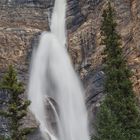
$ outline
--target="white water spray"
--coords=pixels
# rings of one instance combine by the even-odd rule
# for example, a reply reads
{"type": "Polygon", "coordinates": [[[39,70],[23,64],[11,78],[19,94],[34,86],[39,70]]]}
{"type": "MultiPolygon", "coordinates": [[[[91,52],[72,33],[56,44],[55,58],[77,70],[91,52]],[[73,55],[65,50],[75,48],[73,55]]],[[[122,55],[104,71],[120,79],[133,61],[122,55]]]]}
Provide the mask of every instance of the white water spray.
{"type": "Polygon", "coordinates": [[[29,92],[28,96],[31,101],[30,109],[33,113],[40,124],[40,129],[45,140],[49,140],[50,137],[53,140],[89,140],[87,117],[87,114],[84,99],[84,94],[79,80],[73,68],[65,47],[66,42],[65,19],[66,8],[66,4],[65,0],[56,0],[54,8],[54,11],[52,15],[51,28],[51,33],[45,32],[41,34],[40,41],[38,48],[34,52],[32,60],[31,72],[29,84],[29,92]],[[51,131],[51,129],[47,122],[46,115],[47,113],[45,109],[45,105],[44,100],[46,96],[52,98],[55,100],[59,108],[59,116],[54,107],[50,102],[49,98],[47,99],[55,113],[56,117],[58,128],[59,135],[54,135],[51,131]]]}
{"type": "Polygon", "coordinates": [[[51,31],[56,37],[59,41],[59,43],[61,43],[64,47],[66,44],[66,31],[65,26],[67,25],[65,25],[66,9],[66,0],[56,0],[55,3],[53,12],[52,16],[51,25],[51,31]]]}

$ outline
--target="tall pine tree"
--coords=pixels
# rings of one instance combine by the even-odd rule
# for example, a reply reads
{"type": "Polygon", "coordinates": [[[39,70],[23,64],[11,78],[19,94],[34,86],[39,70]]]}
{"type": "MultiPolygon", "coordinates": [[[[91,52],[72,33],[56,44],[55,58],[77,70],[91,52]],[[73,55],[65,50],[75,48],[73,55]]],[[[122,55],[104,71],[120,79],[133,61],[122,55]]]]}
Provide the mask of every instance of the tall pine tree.
{"type": "Polygon", "coordinates": [[[26,135],[31,132],[30,129],[26,128],[22,128],[22,125],[21,120],[26,116],[27,112],[27,108],[30,104],[30,102],[29,100],[25,100],[22,98],[23,92],[24,94],[24,89],[22,83],[19,82],[17,78],[17,74],[13,67],[14,66],[9,66],[9,68],[3,79],[1,85],[0,83],[0,88],[3,89],[8,90],[10,95],[8,102],[6,102],[7,106],[7,108],[6,110],[2,110],[0,111],[0,115],[2,115],[7,118],[8,118],[9,122],[10,134],[10,140],[24,140],[26,139],[26,135]]]}
{"type": "Polygon", "coordinates": [[[106,75],[105,88],[105,98],[100,107],[100,108],[97,119],[97,133],[95,137],[95,140],[140,140],[140,114],[133,91],[132,84],[130,80],[131,74],[130,70],[128,68],[124,59],[122,50],[120,46],[121,46],[120,39],[121,39],[116,30],[117,23],[116,22],[114,18],[115,16],[115,12],[111,5],[110,1],[107,7],[103,12],[102,19],[101,32],[102,40],[101,44],[105,46],[104,55],[104,71],[106,75]]]}

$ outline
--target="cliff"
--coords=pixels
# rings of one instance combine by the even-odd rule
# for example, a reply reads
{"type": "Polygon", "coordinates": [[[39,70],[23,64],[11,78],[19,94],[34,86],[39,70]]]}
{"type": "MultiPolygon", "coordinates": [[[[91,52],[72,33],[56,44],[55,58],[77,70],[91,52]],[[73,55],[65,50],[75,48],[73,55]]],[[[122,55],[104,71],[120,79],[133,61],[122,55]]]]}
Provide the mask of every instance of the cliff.
{"type": "MultiPolygon", "coordinates": [[[[104,74],[102,70],[102,58],[101,54],[103,50],[103,46],[100,45],[100,30],[101,16],[103,9],[106,5],[106,0],[68,0],[67,17],[68,39],[68,49],[72,59],[74,66],[76,70],[80,75],[84,85],[86,92],[86,98],[89,115],[91,122],[95,116],[99,103],[102,98],[103,94],[103,84],[104,74]]],[[[38,44],[38,37],[41,32],[49,30],[49,20],[51,16],[52,7],[54,2],[50,0],[13,0],[9,1],[5,0],[1,0],[0,5],[0,76],[2,75],[6,68],[9,64],[13,64],[18,69],[18,73],[20,78],[26,85],[28,80],[30,59],[31,57],[32,48],[38,44]]],[[[140,0],[116,0],[113,2],[116,12],[116,17],[118,25],[118,31],[121,35],[122,39],[122,46],[124,54],[124,59],[126,59],[129,67],[133,73],[132,79],[134,90],[137,96],[140,100],[140,27],[140,0]]]]}

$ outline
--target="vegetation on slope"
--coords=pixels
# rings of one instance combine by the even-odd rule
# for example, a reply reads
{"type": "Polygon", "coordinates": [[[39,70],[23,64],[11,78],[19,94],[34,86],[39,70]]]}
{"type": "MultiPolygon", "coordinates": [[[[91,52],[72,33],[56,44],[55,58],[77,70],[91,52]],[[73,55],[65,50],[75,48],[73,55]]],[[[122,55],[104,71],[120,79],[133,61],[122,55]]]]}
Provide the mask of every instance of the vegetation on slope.
{"type": "Polygon", "coordinates": [[[27,114],[27,108],[30,104],[30,101],[28,100],[23,99],[22,94],[23,96],[24,91],[23,84],[17,80],[17,74],[13,67],[14,66],[9,66],[9,68],[2,81],[0,85],[0,89],[3,89],[8,90],[9,94],[9,99],[5,101],[4,99],[1,103],[2,104],[6,103],[5,104],[7,105],[7,109],[3,110],[0,111],[0,115],[1,115],[8,119],[10,132],[10,140],[19,140],[20,137],[20,140],[24,140],[26,139],[26,135],[30,133],[30,129],[26,128],[22,128],[22,124],[21,121],[27,114]]]}
{"type": "Polygon", "coordinates": [[[116,30],[117,22],[116,24],[115,17],[115,12],[110,3],[108,3],[108,7],[103,11],[102,19],[101,32],[102,40],[101,45],[105,45],[104,56],[104,71],[106,75],[105,88],[105,94],[106,92],[105,98],[100,107],[100,108],[97,119],[97,135],[95,136],[95,140],[140,140],[140,114],[136,101],[133,91],[132,84],[130,80],[131,74],[130,70],[128,68],[124,59],[121,47],[120,39],[121,39],[116,30]]]}

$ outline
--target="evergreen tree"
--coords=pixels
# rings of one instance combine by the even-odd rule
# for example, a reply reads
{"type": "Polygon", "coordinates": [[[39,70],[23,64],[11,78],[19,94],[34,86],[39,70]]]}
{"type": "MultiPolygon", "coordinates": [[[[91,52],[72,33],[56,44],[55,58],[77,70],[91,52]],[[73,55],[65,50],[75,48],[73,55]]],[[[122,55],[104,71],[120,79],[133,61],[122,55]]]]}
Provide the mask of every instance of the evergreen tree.
{"type": "Polygon", "coordinates": [[[102,102],[98,113],[97,126],[97,133],[95,137],[94,136],[95,140],[140,140],[140,114],[137,103],[135,98],[131,81],[130,82],[131,73],[126,64],[126,62],[124,59],[122,50],[120,46],[121,46],[120,39],[121,39],[116,30],[117,25],[114,18],[115,16],[115,12],[111,5],[111,3],[108,3],[108,7],[103,11],[102,19],[101,32],[102,40],[101,45],[105,45],[104,56],[104,71],[106,75],[105,88],[105,98],[103,102],[102,102]]]}
{"type": "Polygon", "coordinates": [[[0,111],[0,115],[2,115],[7,118],[8,118],[9,122],[10,134],[10,140],[25,140],[28,133],[30,133],[30,129],[28,128],[22,128],[22,124],[21,121],[27,114],[27,108],[30,104],[30,102],[31,101],[22,99],[22,96],[24,92],[24,89],[22,83],[19,82],[17,78],[17,74],[13,67],[14,66],[9,66],[8,72],[5,75],[2,82],[1,83],[0,87],[1,89],[5,89],[9,91],[10,96],[8,102],[6,103],[7,105],[7,110],[3,111],[4,110],[0,111]]]}

